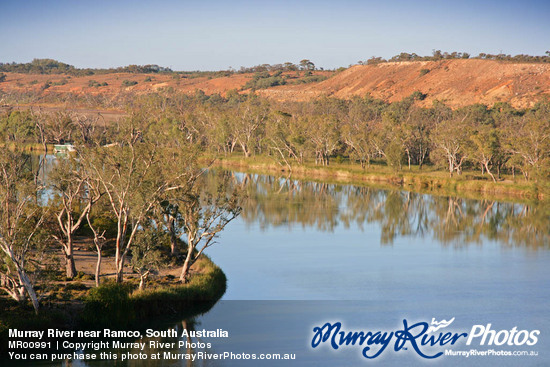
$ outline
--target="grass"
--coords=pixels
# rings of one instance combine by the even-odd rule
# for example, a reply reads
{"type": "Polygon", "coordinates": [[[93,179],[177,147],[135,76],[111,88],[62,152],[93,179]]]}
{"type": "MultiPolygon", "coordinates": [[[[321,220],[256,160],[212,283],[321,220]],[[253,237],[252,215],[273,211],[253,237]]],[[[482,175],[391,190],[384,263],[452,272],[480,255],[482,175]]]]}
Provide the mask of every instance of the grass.
{"type": "Polygon", "coordinates": [[[203,312],[211,307],[226,291],[226,277],[222,270],[211,261],[207,256],[203,255],[193,266],[194,273],[189,283],[159,282],[143,290],[137,290],[135,284],[128,282],[121,284],[106,282],[99,287],[90,290],[84,302],[84,309],[82,315],[82,324],[87,325],[106,325],[120,327],[139,326],[143,320],[155,318],[159,316],[189,314],[203,312]]]}
{"type": "Polygon", "coordinates": [[[40,143],[23,143],[7,142],[0,145],[1,148],[6,149],[13,151],[34,152],[43,152],[44,150],[44,146],[40,143]]]}
{"type": "MultiPolygon", "coordinates": [[[[5,354],[8,343],[8,330],[13,327],[22,330],[43,330],[48,328],[67,329],[90,328],[94,330],[103,327],[114,329],[133,327],[144,329],[160,319],[173,318],[179,320],[207,311],[219,300],[226,290],[226,277],[222,270],[204,254],[193,267],[195,272],[188,284],[163,282],[142,291],[136,290],[136,284],[129,282],[119,284],[107,281],[98,288],[91,288],[80,300],[60,301],[43,308],[37,316],[30,305],[21,305],[12,300],[0,297],[0,354],[5,354]]],[[[77,283],[68,290],[82,290],[77,283]]]]}
{"type": "Polygon", "coordinates": [[[508,175],[504,175],[502,180],[495,183],[487,175],[483,176],[478,172],[466,171],[461,174],[450,177],[448,173],[431,166],[425,166],[421,169],[417,166],[412,166],[410,171],[405,165],[401,171],[396,171],[381,162],[375,162],[363,170],[360,165],[346,161],[338,163],[335,159],[327,166],[319,166],[309,161],[301,165],[293,163],[290,167],[278,163],[272,158],[264,156],[256,156],[249,158],[235,156],[220,157],[215,161],[214,166],[243,170],[253,173],[291,176],[300,179],[333,183],[376,186],[380,188],[401,189],[414,192],[442,195],[452,195],[475,199],[490,199],[502,201],[525,202],[540,200],[548,200],[550,196],[550,183],[527,182],[518,176],[514,178],[508,175]]]}

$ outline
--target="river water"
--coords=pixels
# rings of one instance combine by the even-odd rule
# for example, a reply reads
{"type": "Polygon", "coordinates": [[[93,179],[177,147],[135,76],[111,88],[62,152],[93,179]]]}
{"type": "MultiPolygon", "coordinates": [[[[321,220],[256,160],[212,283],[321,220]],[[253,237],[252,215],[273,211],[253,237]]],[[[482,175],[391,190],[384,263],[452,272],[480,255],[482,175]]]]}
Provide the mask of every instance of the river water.
{"type": "Polygon", "coordinates": [[[251,341],[260,339],[273,348],[254,347],[261,350],[297,350],[300,365],[354,365],[379,361],[385,364],[425,365],[426,360],[413,351],[395,351],[389,347],[376,360],[368,361],[361,354],[362,348],[350,347],[336,350],[323,345],[314,350],[310,346],[314,326],[321,326],[326,322],[340,321],[350,330],[403,330],[403,320],[410,322],[456,319],[449,328],[469,333],[474,325],[481,325],[490,330],[540,330],[538,341],[533,347],[488,345],[490,333],[483,346],[479,337],[468,346],[462,341],[451,348],[456,350],[537,351],[538,357],[479,356],[470,358],[446,356],[430,362],[441,365],[534,366],[550,365],[550,320],[548,311],[550,286],[550,210],[547,206],[472,200],[361,187],[289,180],[257,175],[233,174],[237,182],[246,183],[248,195],[242,216],[225,230],[218,245],[211,247],[209,254],[228,276],[228,289],[222,301],[199,320],[207,328],[224,325],[233,330],[249,329],[241,342],[228,343],[230,350],[249,349],[251,341]],[[267,330],[276,330],[264,339],[254,336],[267,330]]]}
{"type": "MultiPolygon", "coordinates": [[[[438,196],[347,185],[338,185],[232,172],[225,172],[248,193],[241,216],[230,223],[207,253],[226,273],[229,287],[222,300],[207,313],[185,322],[184,327],[197,330],[227,330],[230,338],[194,338],[194,342],[211,342],[210,348],[175,348],[174,353],[235,353],[235,359],[184,361],[132,361],[127,365],[226,366],[350,366],[370,364],[378,365],[505,366],[550,366],[550,207],[542,204],[521,204],[438,196]],[[469,333],[493,330],[501,337],[490,343],[490,332],[483,344],[480,336],[467,345],[465,336],[454,345],[422,346],[417,352],[410,343],[399,350],[393,339],[377,358],[369,360],[362,355],[364,346],[344,346],[336,350],[326,342],[313,349],[314,327],[341,321],[344,330],[380,332],[402,330],[409,324],[452,319],[450,326],[437,332],[469,333]],[[432,356],[447,349],[458,351],[492,351],[500,356],[445,356],[429,360],[419,355],[432,356]],[[527,340],[504,340],[515,326],[517,331],[538,331],[535,345],[528,345],[527,340]],[[284,361],[243,359],[248,355],[263,353],[295,354],[295,360],[284,361]],[[535,356],[504,356],[516,352],[539,353],[535,356]]],[[[183,326],[179,323],[166,326],[181,331],[183,326]]],[[[368,355],[381,348],[375,344],[368,355]]],[[[112,360],[98,365],[112,365],[112,360]]]]}

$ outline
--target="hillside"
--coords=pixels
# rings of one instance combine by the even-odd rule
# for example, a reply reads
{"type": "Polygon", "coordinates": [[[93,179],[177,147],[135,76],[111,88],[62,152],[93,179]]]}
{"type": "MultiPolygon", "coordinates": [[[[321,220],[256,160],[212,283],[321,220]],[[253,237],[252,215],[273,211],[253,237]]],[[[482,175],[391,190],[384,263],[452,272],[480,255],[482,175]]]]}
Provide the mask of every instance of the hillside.
{"type": "MultiPolygon", "coordinates": [[[[443,101],[453,108],[478,103],[490,105],[500,101],[509,102],[516,108],[529,107],[540,99],[550,95],[550,64],[534,63],[516,63],[474,59],[460,60],[453,60],[383,63],[376,65],[357,65],[341,72],[324,81],[306,84],[289,84],[256,91],[261,95],[283,101],[300,101],[324,95],[345,98],[370,94],[374,97],[382,99],[390,102],[400,100],[416,91],[426,94],[426,99],[420,103],[430,106],[433,100],[443,101]]],[[[146,93],[164,88],[170,88],[187,93],[193,93],[197,90],[202,90],[207,94],[219,93],[223,95],[228,91],[234,89],[240,90],[247,82],[253,78],[253,74],[234,74],[230,76],[216,77],[201,76],[197,77],[181,76],[170,74],[145,74],[119,73],[85,76],[80,76],[6,73],[6,80],[0,84],[0,90],[6,93],[33,91],[43,93],[62,93],[115,95],[123,92],[146,93]]],[[[286,73],[288,78],[295,78],[296,72],[286,73]]],[[[327,76],[331,72],[315,72],[327,76]]]]}
{"type": "Polygon", "coordinates": [[[384,63],[376,65],[356,65],[342,72],[329,79],[316,84],[276,87],[260,92],[264,95],[280,100],[303,100],[322,95],[326,95],[341,98],[349,98],[356,95],[363,96],[370,93],[373,97],[392,102],[400,100],[418,90],[427,95],[423,103],[430,106],[433,100],[443,101],[453,108],[478,103],[490,105],[500,101],[509,102],[516,108],[528,107],[540,99],[550,95],[550,64],[524,64],[472,59],[468,60],[425,61],[390,63],[384,63]]]}
{"type": "Polygon", "coordinates": [[[31,91],[47,93],[103,94],[114,95],[123,92],[145,93],[158,90],[162,88],[171,88],[185,92],[193,92],[198,89],[203,90],[206,94],[224,93],[229,90],[241,88],[253,76],[244,74],[237,74],[227,77],[211,78],[204,76],[192,78],[168,74],[151,74],[117,73],[83,76],[73,76],[61,74],[28,74],[6,73],[6,80],[0,84],[0,90],[7,92],[20,92],[31,91]],[[131,85],[127,82],[134,82],[138,84],[131,85]],[[43,89],[47,82],[49,87],[43,89]]]}

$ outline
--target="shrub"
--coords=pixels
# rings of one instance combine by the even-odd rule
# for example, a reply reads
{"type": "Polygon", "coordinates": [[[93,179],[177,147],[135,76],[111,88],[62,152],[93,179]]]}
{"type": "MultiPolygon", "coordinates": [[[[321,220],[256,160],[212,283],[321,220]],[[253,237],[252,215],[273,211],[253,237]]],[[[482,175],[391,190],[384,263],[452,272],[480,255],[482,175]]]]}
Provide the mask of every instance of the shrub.
{"type": "Polygon", "coordinates": [[[83,322],[90,324],[95,324],[104,325],[116,323],[115,326],[122,327],[129,325],[133,322],[135,313],[132,303],[130,300],[129,295],[133,289],[133,285],[126,283],[121,284],[110,281],[104,283],[99,287],[90,290],[85,300],[85,306],[83,316],[83,322]]]}
{"type": "Polygon", "coordinates": [[[67,79],[64,78],[59,81],[53,83],[53,85],[57,86],[62,85],[64,85],[68,83],[67,79]]]}
{"type": "Polygon", "coordinates": [[[430,70],[428,69],[424,69],[426,68],[420,70],[420,76],[423,76],[430,72],[430,70]]]}
{"type": "Polygon", "coordinates": [[[122,85],[126,87],[134,86],[135,85],[139,83],[137,81],[127,80],[123,80],[122,85]]]}

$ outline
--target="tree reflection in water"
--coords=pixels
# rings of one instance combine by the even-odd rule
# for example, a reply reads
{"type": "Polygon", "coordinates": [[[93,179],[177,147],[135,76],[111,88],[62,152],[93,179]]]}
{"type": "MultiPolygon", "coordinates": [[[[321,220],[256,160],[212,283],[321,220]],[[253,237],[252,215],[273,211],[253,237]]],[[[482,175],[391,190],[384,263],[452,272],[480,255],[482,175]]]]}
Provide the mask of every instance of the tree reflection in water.
{"type": "Polygon", "coordinates": [[[362,231],[370,224],[376,223],[382,228],[380,244],[391,245],[396,238],[407,236],[433,238],[444,246],[462,247],[472,244],[481,245],[484,240],[493,240],[508,246],[521,246],[537,249],[550,247],[550,208],[544,201],[526,204],[497,202],[492,200],[478,200],[449,196],[439,196],[361,186],[343,185],[299,180],[254,174],[224,171],[210,174],[204,178],[207,186],[216,187],[215,183],[221,176],[230,177],[234,185],[240,185],[246,194],[243,204],[242,220],[249,225],[259,223],[261,229],[284,226],[290,229],[295,227],[308,228],[331,232],[340,224],[346,228],[354,224],[362,231]]]}

